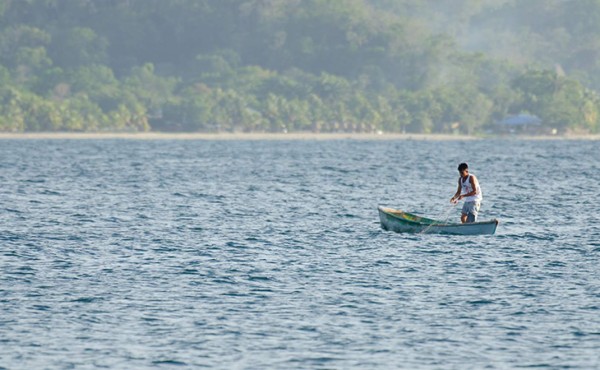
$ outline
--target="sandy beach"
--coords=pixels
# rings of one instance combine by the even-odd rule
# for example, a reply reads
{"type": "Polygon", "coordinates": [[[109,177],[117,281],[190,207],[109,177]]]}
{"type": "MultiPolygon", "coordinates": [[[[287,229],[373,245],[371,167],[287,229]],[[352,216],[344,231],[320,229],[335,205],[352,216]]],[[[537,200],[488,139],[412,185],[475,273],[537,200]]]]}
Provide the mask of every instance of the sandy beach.
{"type": "Polygon", "coordinates": [[[383,140],[416,140],[439,141],[470,140],[483,140],[492,138],[526,140],[600,140],[600,135],[537,136],[475,136],[444,134],[413,134],[385,133],[381,134],[373,133],[314,133],[310,132],[288,133],[176,133],[154,132],[130,133],[115,133],[93,132],[87,133],[65,132],[38,132],[34,133],[0,133],[0,139],[16,139],[47,140],[58,139],[62,140],[109,139],[138,140],[253,140],[383,140]]]}
{"type": "Polygon", "coordinates": [[[391,133],[387,134],[365,133],[313,133],[309,132],[295,133],[176,133],[154,132],[132,133],[85,133],[63,132],[49,132],[43,133],[0,133],[0,139],[114,139],[137,140],[254,140],[470,140],[477,139],[477,137],[456,135],[445,135],[433,134],[429,135],[421,134],[399,134],[391,133]]]}

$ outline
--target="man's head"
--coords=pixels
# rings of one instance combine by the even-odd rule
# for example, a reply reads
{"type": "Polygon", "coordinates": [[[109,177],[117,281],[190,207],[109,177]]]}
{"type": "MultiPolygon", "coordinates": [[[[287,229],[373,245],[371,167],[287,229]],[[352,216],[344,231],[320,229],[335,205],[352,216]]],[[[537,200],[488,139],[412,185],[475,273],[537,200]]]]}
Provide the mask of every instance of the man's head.
{"type": "Polygon", "coordinates": [[[467,163],[460,163],[458,167],[458,170],[461,175],[464,176],[468,173],[468,167],[467,163]]]}

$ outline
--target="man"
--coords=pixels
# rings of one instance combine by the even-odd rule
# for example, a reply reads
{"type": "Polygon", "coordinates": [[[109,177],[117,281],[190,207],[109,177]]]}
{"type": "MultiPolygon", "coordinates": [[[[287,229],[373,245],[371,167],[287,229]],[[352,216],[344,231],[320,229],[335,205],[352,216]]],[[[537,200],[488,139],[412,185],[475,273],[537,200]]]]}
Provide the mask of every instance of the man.
{"type": "Polygon", "coordinates": [[[452,203],[457,204],[461,199],[465,199],[461,214],[461,223],[469,223],[476,222],[482,198],[482,192],[478,181],[474,174],[469,174],[468,164],[462,162],[458,167],[458,169],[460,176],[458,180],[458,187],[457,191],[450,201],[452,203]]]}

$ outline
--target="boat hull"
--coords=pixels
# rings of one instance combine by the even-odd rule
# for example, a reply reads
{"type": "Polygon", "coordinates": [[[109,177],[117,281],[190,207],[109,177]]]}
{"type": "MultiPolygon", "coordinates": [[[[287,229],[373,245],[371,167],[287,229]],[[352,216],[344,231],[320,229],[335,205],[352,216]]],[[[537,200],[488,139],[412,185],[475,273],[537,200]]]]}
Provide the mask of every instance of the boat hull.
{"type": "Polygon", "coordinates": [[[462,235],[491,235],[495,233],[498,223],[497,219],[481,222],[459,224],[453,223],[450,224],[418,216],[398,210],[379,206],[378,210],[381,226],[384,230],[388,230],[400,233],[416,233],[439,234],[462,235]]]}

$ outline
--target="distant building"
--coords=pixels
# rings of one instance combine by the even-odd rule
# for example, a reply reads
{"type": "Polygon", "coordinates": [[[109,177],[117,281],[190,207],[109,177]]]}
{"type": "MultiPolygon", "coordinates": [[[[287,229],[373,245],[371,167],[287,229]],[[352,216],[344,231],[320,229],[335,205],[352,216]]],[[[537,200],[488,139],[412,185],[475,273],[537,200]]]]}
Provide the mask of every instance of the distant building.
{"type": "Polygon", "coordinates": [[[540,134],[544,133],[541,119],[535,115],[524,113],[508,116],[501,120],[496,122],[495,128],[498,133],[521,134],[540,134]]]}

